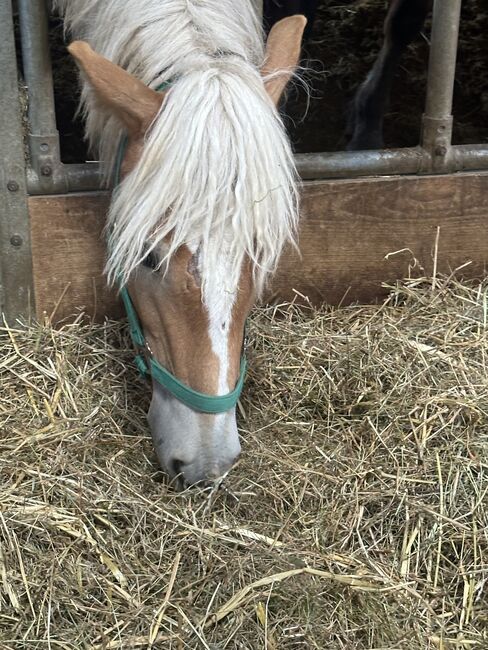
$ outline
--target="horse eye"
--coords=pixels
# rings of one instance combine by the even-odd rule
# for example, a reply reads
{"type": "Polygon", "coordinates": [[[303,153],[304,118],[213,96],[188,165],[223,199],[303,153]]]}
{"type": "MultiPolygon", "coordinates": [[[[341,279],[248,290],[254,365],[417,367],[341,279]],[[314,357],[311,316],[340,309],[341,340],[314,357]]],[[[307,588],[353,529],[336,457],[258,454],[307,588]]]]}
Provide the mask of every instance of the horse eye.
{"type": "Polygon", "coordinates": [[[150,251],[145,257],[142,262],[143,266],[152,270],[156,270],[158,266],[158,260],[154,252],[150,251]]]}

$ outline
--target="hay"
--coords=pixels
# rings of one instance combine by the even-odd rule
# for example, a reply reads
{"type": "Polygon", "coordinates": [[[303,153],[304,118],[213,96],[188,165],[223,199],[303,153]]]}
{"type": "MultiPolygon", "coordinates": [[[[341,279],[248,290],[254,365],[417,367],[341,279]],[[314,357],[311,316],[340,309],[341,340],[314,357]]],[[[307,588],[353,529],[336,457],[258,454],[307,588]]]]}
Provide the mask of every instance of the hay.
{"type": "Polygon", "coordinates": [[[0,430],[0,645],[2,649],[140,648],[341,649],[459,649],[488,647],[487,579],[488,575],[488,403],[487,356],[488,283],[475,286],[456,282],[415,280],[394,288],[384,305],[301,312],[292,306],[256,310],[251,322],[250,374],[242,405],[243,456],[222,490],[174,494],[156,467],[144,417],[148,399],[133,367],[127,339],[120,324],[66,326],[59,332],[44,326],[0,331],[0,430]]]}

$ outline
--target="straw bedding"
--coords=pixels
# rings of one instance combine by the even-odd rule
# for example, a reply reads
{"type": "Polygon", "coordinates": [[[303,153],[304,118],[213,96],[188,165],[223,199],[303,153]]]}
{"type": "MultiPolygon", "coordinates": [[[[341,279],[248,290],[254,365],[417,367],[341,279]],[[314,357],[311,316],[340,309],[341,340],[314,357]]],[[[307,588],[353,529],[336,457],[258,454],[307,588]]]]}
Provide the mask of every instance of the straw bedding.
{"type": "Polygon", "coordinates": [[[488,402],[487,355],[488,286],[424,279],[399,284],[382,305],[299,311],[295,306],[256,309],[250,324],[250,374],[241,406],[242,458],[221,489],[174,494],[156,465],[144,417],[148,396],[131,363],[130,347],[121,324],[85,325],[80,322],[57,331],[43,326],[0,330],[0,647],[7,649],[164,648],[317,649],[447,649],[488,648],[488,402]]]}

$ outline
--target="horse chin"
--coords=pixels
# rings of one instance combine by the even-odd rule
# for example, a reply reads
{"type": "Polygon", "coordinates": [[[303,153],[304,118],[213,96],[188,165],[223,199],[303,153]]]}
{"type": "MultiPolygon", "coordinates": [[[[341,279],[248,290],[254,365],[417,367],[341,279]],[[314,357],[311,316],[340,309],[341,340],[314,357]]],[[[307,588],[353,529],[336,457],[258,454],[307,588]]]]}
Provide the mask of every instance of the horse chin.
{"type": "Polygon", "coordinates": [[[163,387],[155,382],[148,417],[150,429],[159,463],[169,476],[173,485],[180,490],[193,485],[207,485],[222,477],[231,469],[240,453],[240,445],[236,420],[235,408],[225,413],[213,415],[196,412],[175,398],[163,387]]]}

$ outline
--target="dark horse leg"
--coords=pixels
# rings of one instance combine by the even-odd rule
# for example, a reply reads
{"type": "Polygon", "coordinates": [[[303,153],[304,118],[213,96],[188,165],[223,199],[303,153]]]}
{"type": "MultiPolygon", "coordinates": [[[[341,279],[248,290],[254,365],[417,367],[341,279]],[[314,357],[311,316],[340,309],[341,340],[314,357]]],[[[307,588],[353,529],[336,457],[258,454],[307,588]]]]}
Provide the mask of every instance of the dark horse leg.
{"type": "Polygon", "coordinates": [[[384,25],[384,40],[382,48],[373,66],[364,82],[360,86],[352,102],[347,134],[350,139],[346,149],[351,150],[378,149],[383,147],[383,120],[390,94],[393,77],[401,57],[407,47],[419,34],[423,26],[427,14],[432,4],[432,0],[392,0],[384,25]]]}
{"type": "Polygon", "coordinates": [[[305,36],[309,35],[311,31],[316,9],[320,0],[264,0],[263,5],[263,23],[267,32],[274,24],[285,17],[298,14],[302,14],[306,16],[308,21],[305,36]]]}

